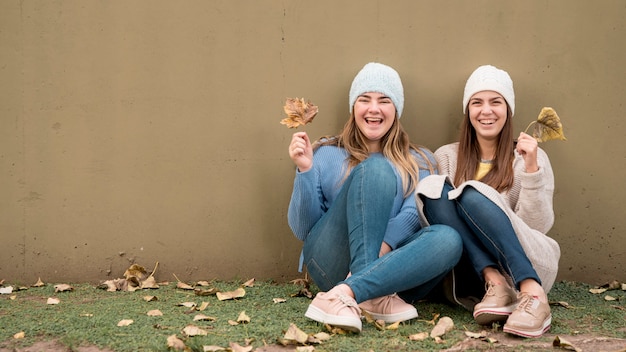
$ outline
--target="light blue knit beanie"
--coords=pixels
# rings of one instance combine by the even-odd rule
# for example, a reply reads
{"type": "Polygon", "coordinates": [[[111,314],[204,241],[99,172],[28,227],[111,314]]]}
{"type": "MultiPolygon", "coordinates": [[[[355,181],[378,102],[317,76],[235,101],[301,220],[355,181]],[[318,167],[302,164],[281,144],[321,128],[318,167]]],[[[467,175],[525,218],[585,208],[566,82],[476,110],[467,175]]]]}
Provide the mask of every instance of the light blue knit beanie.
{"type": "Polygon", "coordinates": [[[403,86],[399,74],[392,68],[383,64],[372,62],[365,65],[355,77],[352,83],[349,95],[349,105],[350,113],[352,114],[354,104],[358,96],[368,92],[374,92],[383,94],[389,97],[394,104],[397,112],[397,117],[400,118],[403,110],[404,100],[403,86]]]}

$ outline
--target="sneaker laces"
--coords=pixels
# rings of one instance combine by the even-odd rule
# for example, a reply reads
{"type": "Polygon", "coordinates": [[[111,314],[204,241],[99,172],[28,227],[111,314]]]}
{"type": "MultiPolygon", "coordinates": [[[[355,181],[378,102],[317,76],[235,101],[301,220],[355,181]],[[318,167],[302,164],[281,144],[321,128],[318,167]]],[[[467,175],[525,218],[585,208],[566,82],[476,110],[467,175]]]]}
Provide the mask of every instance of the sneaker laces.
{"type": "Polygon", "coordinates": [[[534,297],[529,294],[520,294],[521,298],[520,302],[516,308],[515,310],[525,311],[526,312],[532,315],[533,307],[533,301],[535,300],[534,297]]]}

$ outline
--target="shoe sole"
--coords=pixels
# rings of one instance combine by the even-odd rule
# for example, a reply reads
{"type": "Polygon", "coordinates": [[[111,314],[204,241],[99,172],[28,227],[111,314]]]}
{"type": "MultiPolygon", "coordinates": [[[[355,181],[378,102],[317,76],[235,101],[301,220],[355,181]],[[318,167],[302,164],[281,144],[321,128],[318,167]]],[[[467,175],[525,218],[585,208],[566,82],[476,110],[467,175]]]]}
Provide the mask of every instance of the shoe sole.
{"type": "Polygon", "coordinates": [[[515,335],[528,338],[534,338],[542,336],[546,332],[551,328],[551,314],[544,322],[541,328],[536,330],[529,331],[527,330],[519,329],[508,326],[505,324],[503,328],[504,332],[515,335]]]}
{"type": "Polygon", "coordinates": [[[382,320],[386,323],[393,323],[405,321],[413,319],[418,317],[418,313],[416,309],[414,310],[406,310],[408,311],[392,314],[380,314],[361,309],[368,313],[375,320],[382,320]]]}
{"type": "Polygon", "coordinates": [[[489,325],[498,321],[503,321],[507,320],[513,311],[516,306],[511,306],[510,309],[485,309],[474,312],[474,320],[477,324],[482,325],[489,325]]]}
{"type": "Polygon", "coordinates": [[[487,308],[480,310],[474,311],[473,314],[475,321],[480,325],[489,325],[493,323],[507,320],[512,313],[516,306],[516,303],[509,306],[500,308],[487,308]]]}
{"type": "Polygon", "coordinates": [[[361,332],[362,328],[362,323],[360,318],[352,317],[329,315],[322,310],[310,304],[305,314],[305,317],[324,324],[328,324],[342,329],[354,332],[361,332]]]}

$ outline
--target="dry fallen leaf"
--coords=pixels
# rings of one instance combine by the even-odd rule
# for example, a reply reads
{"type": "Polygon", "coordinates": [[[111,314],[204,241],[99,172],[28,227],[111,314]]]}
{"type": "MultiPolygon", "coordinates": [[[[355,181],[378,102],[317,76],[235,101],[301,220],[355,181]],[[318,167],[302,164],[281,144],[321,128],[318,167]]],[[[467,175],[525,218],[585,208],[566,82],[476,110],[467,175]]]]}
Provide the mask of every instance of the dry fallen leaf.
{"type": "Polygon", "coordinates": [[[55,290],[55,293],[58,292],[73,291],[74,289],[73,287],[67,284],[58,284],[54,286],[55,290]]]}
{"type": "Polygon", "coordinates": [[[50,305],[56,305],[60,303],[60,300],[57,298],[48,298],[47,300],[47,304],[50,305]]]}
{"type": "Polygon", "coordinates": [[[218,299],[220,301],[232,299],[241,298],[245,296],[245,290],[241,287],[233,291],[223,292],[217,292],[216,295],[218,299]]]}
{"type": "Polygon", "coordinates": [[[12,286],[8,286],[6,287],[0,287],[0,294],[11,294],[13,292],[13,288],[12,286]]]}
{"type": "Polygon", "coordinates": [[[306,346],[297,346],[295,350],[297,352],[310,352],[315,351],[315,347],[313,346],[308,345],[306,346]]]}
{"type": "Polygon", "coordinates": [[[194,316],[193,321],[216,321],[217,319],[217,318],[210,316],[209,316],[202,314],[198,314],[194,316]]]}
{"type": "Polygon", "coordinates": [[[167,347],[171,348],[175,350],[184,350],[186,347],[183,341],[179,339],[176,335],[172,335],[167,338],[167,347]]]}
{"type": "Polygon", "coordinates": [[[286,299],[282,298],[273,298],[273,302],[276,303],[282,303],[286,302],[286,299]]]}
{"type": "Polygon", "coordinates": [[[251,319],[250,318],[245,312],[246,311],[241,311],[237,319],[237,322],[240,323],[249,323],[251,319]]]}
{"type": "Polygon", "coordinates": [[[430,334],[430,337],[434,338],[443,336],[446,333],[450,331],[454,328],[454,323],[452,319],[449,317],[445,316],[441,318],[440,318],[436,325],[435,326],[432,330],[430,334]]]}
{"type": "Polygon", "coordinates": [[[574,308],[567,302],[563,301],[559,301],[557,302],[549,302],[550,305],[558,305],[565,308],[570,309],[574,308]]]}
{"type": "Polygon", "coordinates": [[[13,335],[13,338],[16,339],[21,339],[25,337],[25,332],[23,331],[21,331],[13,335]]]}
{"type": "Polygon", "coordinates": [[[294,323],[290,323],[289,327],[287,331],[284,336],[284,339],[288,341],[289,342],[295,342],[301,344],[303,344],[307,342],[309,335],[297,327],[294,323]]]}
{"type": "Polygon", "coordinates": [[[247,287],[253,287],[255,282],[255,279],[253,278],[243,283],[242,286],[247,287]]]}
{"type": "Polygon", "coordinates": [[[303,98],[287,98],[287,99],[283,108],[285,112],[288,116],[279,122],[285,125],[289,128],[296,128],[301,125],[305,125],[313,121],[318,112],[318,107],[307,101],[303,98]]]}
{"type": "Polygon", "coordinates": [[[151,310],[147,312],[147,315],[150,316],[163,316],[163,314],[160,310],[156,309],[155,310],[151,310]]]}
{"type": "Polygon", "coordinates": [[[42,282],[41,278],[38,278],[38,280],[34,285],[33,283],[32,287],[40,287],[45,286],[45,283],[42,282]]]}
{"type": "Polygon", "coordinates": [[[208,332],[194,325],[187,325],[181,332],[187,336],[204,336],[208,335],[208,332]]]}
{"type": "Polygon", "coordinates": [[[387,330],[397,330],[399,328],[400,322],[399,320],[398,322],[396,322],[390,325],[385,328],[387,330]]]}
{"type": "Polygon", "coordinates": [[[230,342],[229,345],[232,351],[233,352],[248,352],[252,351],[253,347],[254,346],[242,346],[236,343],[232,342],[230,342]]]}
{"type": "Polygon", "coordinates": [[[215,288],[205,289],[201,289],[196,288],[194,291],[195,295],[200,296],[205,296],[214,295],[217,293],[217,289],[215,288]]]}
{"type": "Polygon", "coordinates": [[[181,306],[183,306],[189,308],[194,308],[196,307],[196,303],[194,302],[183,302],[176,305],[181,306]]]}
{"type": "Polygon", "coordinates": [[[613,301],[618,300],[618,299],[614,297],[609,295],[605,295],[604,300],[607,301],[613,301]]]}
{"type": "Polygon", "coordinates": [[[142,299],[147,302],[158,301],[158,298],[155,296],[143,296],[142,299]]]}
{"type": "Polygon", "coordinates": [[[124,319],[120,321],[117,324],[118,327],[127,326],[131,325],[134,321],[131,319],[124,319]]]}
{"type": "Polygon", "coordinates": [[[597,288],[593,289],[589,289],[589,292],[595,294],[600,294],[605,292],[608,290],[605,288],[597,288]]]}
{"type": "Polygon", "coordinates": [[[214,345],[204,345],[203,348],[203,352],[213,352],[222,351],[226,351],[227,349],[223,347],[214,345]]]}
{"type": "Polygon", "coordinates": [[[553,347],[560,347],[567,350],[577,351],[578,352],[582,351],[582,350],[574,346],[568,341],[555,335],[555,339],[553,341],[553,347]]]}
{"type": "Polygon", "coordinates": [[[414,341],[421,341],[427,339],[429,336],[430,335],[426,332],[421,332],[414,334],[408,336],[409,340],[414,341]]]}
{"type": "Polygon", "coordinates": [[[195,309],[199,311],[203,311],[209,306],[209,302],[202,302],[199,307],[198,307],[195,309]]]}
{"type": "Polygon", "coordinates": [[[565,135],[564,137],[562,124],[559,117],[554,109],[550,107],[543,107],[537,119],[529,124],[526,131],[532,126],[534,125],[532,136],[539,142],[543,142],[551,140],[566,140],[565,135]]]}

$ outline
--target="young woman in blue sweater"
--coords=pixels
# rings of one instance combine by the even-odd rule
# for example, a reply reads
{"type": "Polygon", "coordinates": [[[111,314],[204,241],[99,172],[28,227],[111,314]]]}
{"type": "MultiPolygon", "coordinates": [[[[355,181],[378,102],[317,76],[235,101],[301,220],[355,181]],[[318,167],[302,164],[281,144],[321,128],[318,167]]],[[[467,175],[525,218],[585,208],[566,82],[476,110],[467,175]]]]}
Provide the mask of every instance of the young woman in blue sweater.
{"type": "Polygon", "coordinates": [[[303,261],[312,279],[321,290],[312,301],[304,315],[308,318],[359,333],[362,328],[361,311],[367,311],[373,318],[393,322],[415,319],[418,315],[414,305],[407,303],[424,297],[457,263],[462,253],[462,242],[457,232],[446,225],[421,226],[416,208],[415,189],[419,180],[437,171],[435,158],[427,148],[413,146],[399,121],[404,106],[404,93],[399,75],[393,68],[379,63],[367,63],[355,77],[349,93],[349,118],[340,134],[312,143],[305,132],[294,132],[289,148],[289,155],[297,167],[288,215],[289,224],[296,237],[303,241],[303,261]]]}

